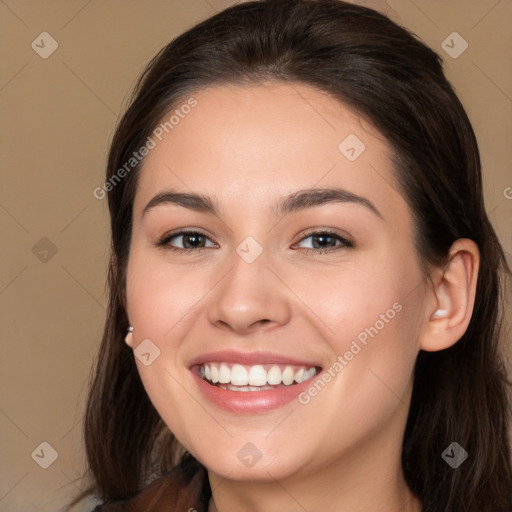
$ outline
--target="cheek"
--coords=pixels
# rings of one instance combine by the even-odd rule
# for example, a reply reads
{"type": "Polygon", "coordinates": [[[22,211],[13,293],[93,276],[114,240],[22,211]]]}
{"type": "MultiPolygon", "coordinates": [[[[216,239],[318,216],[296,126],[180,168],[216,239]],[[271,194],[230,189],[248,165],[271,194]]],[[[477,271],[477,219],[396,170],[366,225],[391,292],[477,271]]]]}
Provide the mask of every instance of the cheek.
{"type": "Polygon", "coordinates": [[[131,323],[134,327],[134,349],[147,338],[157,347],[159,356],[147,367],[136,357],[136,363],[141,380],[148,396],[163,420],[181,442],[189,448],[191,444],[189,437],[196,438],[197,434],[195,427],[198,411],[192,406],[187,392],[189,375],[183,363],[182,342],[190,328],[195,306],[204,292],[204,281],[184,267],[174,266],[170,272],[169,267],[146,252],[135,247],[131,251],[127,272],[127,291],[128,315],[131,323]]]}
{"type": "Polygon", "coordinates": [[[331,419],[333,423],[343,421],[347,410],[351,411],[353,421],[362,426],[367,432],[382,429],[395,415],[406,416],[412,387],[414,366],[418,352],[419,326],[418,308],[413,298],[409,297],[393,302],[389,308],[387,302],[370,313],[365,325],[354,335],[337,339],[338,366],[339,376],[334,381],[330,403],[343,403],[343,408],[336,408],[331,419]]]}
{"type": "MultiPolygon", "coordinates": [[[[305,315],[320,331],[322,336],[329,344],[336,354],[341,354],[350,349],[353,341],[357,340],[362,347],[369,346],[369,341],[381,337],[383,333],[388,333],[397,328],[407,304],[411,303],[413,287],[409,284],[420,280],[414,267],[397,269],[395,263],[381,259],[378,266],[366,261],[322,268],[317,272],[305,268],[303,272],[296,269],[280,272],[286,282],[299,300],[295,301],[300,309],[297,316],[305,315]]],[[[402,336],[395,338],[397,343],[402,336]]]]}
{"type": "MultiPolygon", "coordinates": [[[[332,406],[324,408],[319,399],[316,404],[328,412],[334,424],[339,424],[347,410],[336,405],[342,403],[366,421],[378,423],[407,401],[419,342],[423,303],[423,291],[421,274],[415,264],[405,265],[391,257],[379,260],[379,266],[366,265],[341,271],[312,280],[311,276],[305,277],[302,286],[303,294],[309,282],[308,305],[322,321],[318,323],[331,350],[331,363],[326,370],[329,375],[328,391],[322,393],[332,406]]],[[[305,403],[314,397],[303,396],[305,403]]],[[[316,396],[317,391],[312,390],[312,395],[316,396]]]]}
{"type": "Polygon", "coordinates": [[[157,339],[165,338],[172,343],[172,331],[180,329],[182,324],[187,324],[187,317],[195,308],[208,287],[208,279],[189,267],[176,265],[172,266],[166,265],[162,258],[156,258],[141,251],[134,249],[131,255],[127,271],[127,291],[128,313],[131,322],[140,334],[149,337],[153,336],[157,339]]]}

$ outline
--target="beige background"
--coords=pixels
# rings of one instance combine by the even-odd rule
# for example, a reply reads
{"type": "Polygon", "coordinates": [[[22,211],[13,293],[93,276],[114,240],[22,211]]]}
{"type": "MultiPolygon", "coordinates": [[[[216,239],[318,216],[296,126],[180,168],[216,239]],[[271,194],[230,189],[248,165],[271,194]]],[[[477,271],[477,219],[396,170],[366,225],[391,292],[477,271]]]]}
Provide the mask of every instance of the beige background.
{"type": "MultiPolygon", "coordinates": [[[[1,338],[2,342],[0,420],[1,453],[0,488],[0,510],[6,512],[29,511],[55,511],[80,489],[85,466],[81,444],[81,418],[90,366],[102,333],[106,300],[104,291],[108,246],[108,225],[106,201],[93,198],[93,189],[101,185],[108,146],[114,127],[126,104],[127,95],[141,69],[158,50],[180,32],[234,1],[224,0],[154,0],[146,2],[130,0],[93,0],[51,1],[1,0],[2,65],[0,80],[2,119],[2,173],[0,195],[0,215],[3,262],[0,273],[1,338]],[[44,60],[30,45],[43,32],[47,32],[59,43],[56,51],[44,60]],[[30,456],[45,441],[57,451],[59,457],[45,470],[30,456]]],[[[512,263],[512,171],[512,68],[510,64],[512,36],[512,2],[508,0],[383,0],[354,2],[378,8],[413,31],[444,57],[448,72],[474,125],[482,152],[487,210],[512,263]],[[456,59],[449,57],[440,44],[455,30],[469,43],[467,50],[456,59]]],[[[89,511],[95,503],[91,500],[75,509],[89,511]]]]}

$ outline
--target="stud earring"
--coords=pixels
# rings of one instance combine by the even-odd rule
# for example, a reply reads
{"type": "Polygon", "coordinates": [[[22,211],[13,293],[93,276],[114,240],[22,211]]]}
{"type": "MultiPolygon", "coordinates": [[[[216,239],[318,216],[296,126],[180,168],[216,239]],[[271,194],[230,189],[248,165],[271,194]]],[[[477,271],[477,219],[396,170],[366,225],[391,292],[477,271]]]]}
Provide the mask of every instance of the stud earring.
{"type": "Polygon", "coordinates": [[[448,315],[448,311],[440,309],[438,309],[438,310],[434,312],[432,316],[438,318],[446,317],[448,315]]]}
{"type": "Polygon", "coordinates": [[[128,346],[132,347],[133,329],[133,327],[131,326],[129,327],[128,328],[128,332],[126,336],[125,337],[125,342],[128,346]]]}

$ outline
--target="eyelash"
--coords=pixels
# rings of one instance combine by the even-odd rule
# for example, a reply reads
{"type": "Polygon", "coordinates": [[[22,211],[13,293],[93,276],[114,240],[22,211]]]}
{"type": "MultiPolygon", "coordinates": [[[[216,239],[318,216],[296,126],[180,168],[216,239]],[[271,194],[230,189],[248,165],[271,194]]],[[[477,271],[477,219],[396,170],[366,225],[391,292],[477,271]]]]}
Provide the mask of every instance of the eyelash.
{"type": "MultiPolygon", "coordinates": [[[[334,232],[323,230],[319,231],[313,231],[308,233],[298,241],[300,242],[313,236],[326,236],[338,240],[342,243],[337,246],[325,249],[313,248],[302,248],[307,254],[311,253],[320,254],[330,253],[343,248],[353,248],[355,244],[351,241],[334,232]]],[[[176,237],[190,235],[198,235],[207,238],[204,234],[198,231],[179,231],[179,232],[163,236],[156,244],[158,246],[177,253],[196,252],[201,252],[208,249],[207,247],[193,248],[180,248],[169,245],[169,242],[176,237]]]]}

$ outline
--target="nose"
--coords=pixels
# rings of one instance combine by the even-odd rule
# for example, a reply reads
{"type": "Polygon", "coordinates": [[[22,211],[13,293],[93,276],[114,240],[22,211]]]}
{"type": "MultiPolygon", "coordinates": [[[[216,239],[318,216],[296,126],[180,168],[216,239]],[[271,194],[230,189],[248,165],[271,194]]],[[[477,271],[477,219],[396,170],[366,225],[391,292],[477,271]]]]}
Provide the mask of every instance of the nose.
{"type": "Polygon", "coordinates": [[[286,286],[269,267],[265,251],[253,263],[248,263],[235,252],[230,261],[230,269],[219,282],[211,294],[207,312],[209,321],[217,328],[222,328],[241,335],[250,333],[260,329],[271,329],[287,323],[290,318],[290,295],[286,286]]]}

